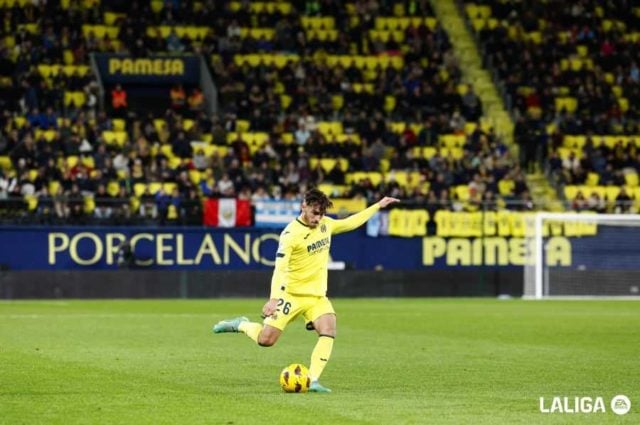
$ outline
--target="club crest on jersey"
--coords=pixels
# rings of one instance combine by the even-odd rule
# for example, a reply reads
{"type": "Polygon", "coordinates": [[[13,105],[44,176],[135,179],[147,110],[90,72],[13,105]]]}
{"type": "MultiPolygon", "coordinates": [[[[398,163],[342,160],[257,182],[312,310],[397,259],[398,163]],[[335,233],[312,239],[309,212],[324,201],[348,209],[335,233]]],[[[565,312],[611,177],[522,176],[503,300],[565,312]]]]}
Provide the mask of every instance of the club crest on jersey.
{"type": "Polygon", "coordinates": [[[327,229],[325,224],[322,224],[320,227],[321,232],[324,233],[325,233],[327,229]]]}

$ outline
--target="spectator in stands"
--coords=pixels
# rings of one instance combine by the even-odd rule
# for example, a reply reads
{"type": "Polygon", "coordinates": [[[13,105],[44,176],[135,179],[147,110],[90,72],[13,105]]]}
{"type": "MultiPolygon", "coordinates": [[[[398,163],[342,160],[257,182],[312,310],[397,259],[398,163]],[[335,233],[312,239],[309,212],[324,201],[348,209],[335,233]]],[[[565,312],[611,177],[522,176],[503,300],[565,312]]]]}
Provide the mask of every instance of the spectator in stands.
{"type": "Polygon", "coordinates": [[[192,147],[190,143],[186,138],[184,131],[179,131],[176,138],[171,143],[173,154],[180,158],[191,158],[193,153],[192,147]]]}
{"type": "Polygon", "coordinates": [[[115,117],[124,118],[126,115],[128,107],[127,98],[127,93],[120,84],[117,84],[111,92],[111,97],[112,111],[115,117]]]}
{"type": "Polygon", "coordinates": [[[95,207],[93,212],[95,217],[98,219],[110,219],[112,212],[112,205],[111,198],[107,192],[104,184],[99,184],[95,193],[94,197],[95,207]]]}
{"type": "Polygon", "coordinates": [[[462,113],[466,120],[473,122],[478,121],[482,114],[482,105],[479,97],[475,93],[472,85],[467,85],[467,89],[466,93],[462,97],[462,104],[463,106],[462,113]]]}
{"type": "Polygon", "coordinates": [[[620,191],[618,195],[615,200],[615,204],[614,213],[629,213],[631,209],[633,202],[633,198],[631,198],[624,187],[621,187],[620,191]]]}
{"type": "Polygon", "coordinates": [[[196,190],[191,189],[188,194],[182,201],[181,206],[180,204],[181,210],[180,216],[181,215],[183,224],[190,225],[200,225],[202,222],[202,215],[203,213],[202,202],[196,190]]]}
{"type": "Polygon", "coordinates": [[[54,201],[50,195],[47,187],[43,186],[37,197],[38,202],[36,212],[37,216],[41,224],[50,224],[55,216],[54,201]]]}
{"type": "Polygon", "coordinates": [[[310,131],[307,128],[305,124],[300,124],[302,125],[298,125],[298,129],[295,132],[295,139],[297,144],[301,146],[305,145],[309,139],[311,135],[310,131]]]}
{"type": "Polygon", "coordinates": [[[263,201],[267,201],[271,199],[268,193],[263,185],[259,185],[256,189],[251,196],[251,200],[254,205],[257,202],[263,201]]]}
{"type": "Polygon", "coordinates": [[[216,185],[217,187],[217,191],[221,196],[226,197],[233,197],[235,193],[235,189],[233,181],[229,178],[229,174],[225,172],[222,176],[218,181],[216,185]]]}
{"type": "Polygon", "coordinates": [[[167,200],[167,208],[166,213],[164,216],[165,221],[161,220],[161,224],[167,223],[171,223],[175,224],[179,221],[182,215],[182,196],[178,190],[178,188],[173,188],[171,193],[167,200]]]}
{"type": "Polygon", "coordinates": [[[193,157],[193,166],[196,170],[203,171],[209,168],[210,159],[205,155],[205,153],[203,149],[200,148],[195,150],[193,157]]]}
{"type": "Polygon", "coordinates": [[[198,86],[192,90],[190,96],[189,94],[188,101],[189,109],[192,113],[193,118],[198,115],[196,114],[203,111],[205,98],[200,88],[198,86]]]}
{"type": "Polygon", "coordinates": [[[166,47],[170,54],[171,53],[178,54],[183,52],[185,49],[185,45],[177,34],[174,27],[172,27],[166,39],[166,47]]]}
{"type": "Polygon", "coordinates": [[[82,224],[84,221],[84,198],[81,192],[78,184],[73,184],[70,191],[67,199],[69,211],[69,220],[73,223],[82,224]]]}
{"type": "Polygon", "coordinates": [[[186,94],[182,84],[176,84],[171,88],[170,93],[171,108],[175,111],[180,111],[184,109],[186,102],[186,94]]]}
{"type": "Polygon", "coordinates": [[[587,201],[587,206],[589,210],[594,212],[601,213],[606,213],[606,204],[605,200],[601,198],[597,192],[592,192],[587,201]]]}

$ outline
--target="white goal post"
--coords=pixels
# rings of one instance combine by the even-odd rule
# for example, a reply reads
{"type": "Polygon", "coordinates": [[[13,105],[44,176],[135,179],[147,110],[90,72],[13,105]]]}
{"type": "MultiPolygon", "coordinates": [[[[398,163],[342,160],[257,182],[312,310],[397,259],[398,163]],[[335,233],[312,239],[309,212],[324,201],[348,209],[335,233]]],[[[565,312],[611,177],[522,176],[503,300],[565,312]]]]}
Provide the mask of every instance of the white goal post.
{"type": "Polygon", "coordinates": [[[524,269],[524,298],[533,299],[558,298],[640,298],[640,214],[619,214],[561,213],[540,212],[531,215],[526,219],[525,232],[527,243],[527,256],[524,269]],[[568,260],[561,263],[549,261],[549,248],[556,245],[561,244],[569,251],[568,260]]]}

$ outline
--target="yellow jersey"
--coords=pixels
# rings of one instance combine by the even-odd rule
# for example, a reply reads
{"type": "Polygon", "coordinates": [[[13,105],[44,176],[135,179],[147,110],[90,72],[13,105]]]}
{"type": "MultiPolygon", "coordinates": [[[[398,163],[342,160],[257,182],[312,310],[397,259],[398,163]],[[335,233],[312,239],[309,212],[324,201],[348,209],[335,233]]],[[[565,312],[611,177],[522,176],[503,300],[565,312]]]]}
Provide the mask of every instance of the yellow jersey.
{"type": "Polygon", "coordinates": [[[349,231],[355,229],[363,224],[379,210],[379,204],[377,203],[368,208],[347,218],[339,220],[324,216],[315,228],[311,228],[298,218],[287,225],[280,235],[279,244],[276,255],[275,267],[271,283],[271,293],[270,298],[279,298],[282,292],[298,295],[326,296],[327,287],[329,254],[331,245],[332,235],[349,231]]]}

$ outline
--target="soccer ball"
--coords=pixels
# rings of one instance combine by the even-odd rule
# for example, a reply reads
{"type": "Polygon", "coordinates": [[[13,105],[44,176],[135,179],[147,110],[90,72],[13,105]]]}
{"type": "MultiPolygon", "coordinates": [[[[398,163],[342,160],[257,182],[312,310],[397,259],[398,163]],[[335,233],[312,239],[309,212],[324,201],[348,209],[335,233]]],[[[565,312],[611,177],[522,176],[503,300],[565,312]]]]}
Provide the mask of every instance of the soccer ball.
{"type": "Polygon", "coordinates": [[[280,384],[283,390],[288,393],[303,393],[308,391],[310,384],[310,379],[307,367],[301,364],[296,364],[294,363],[283,369],[280,375],[280,384]]]}

